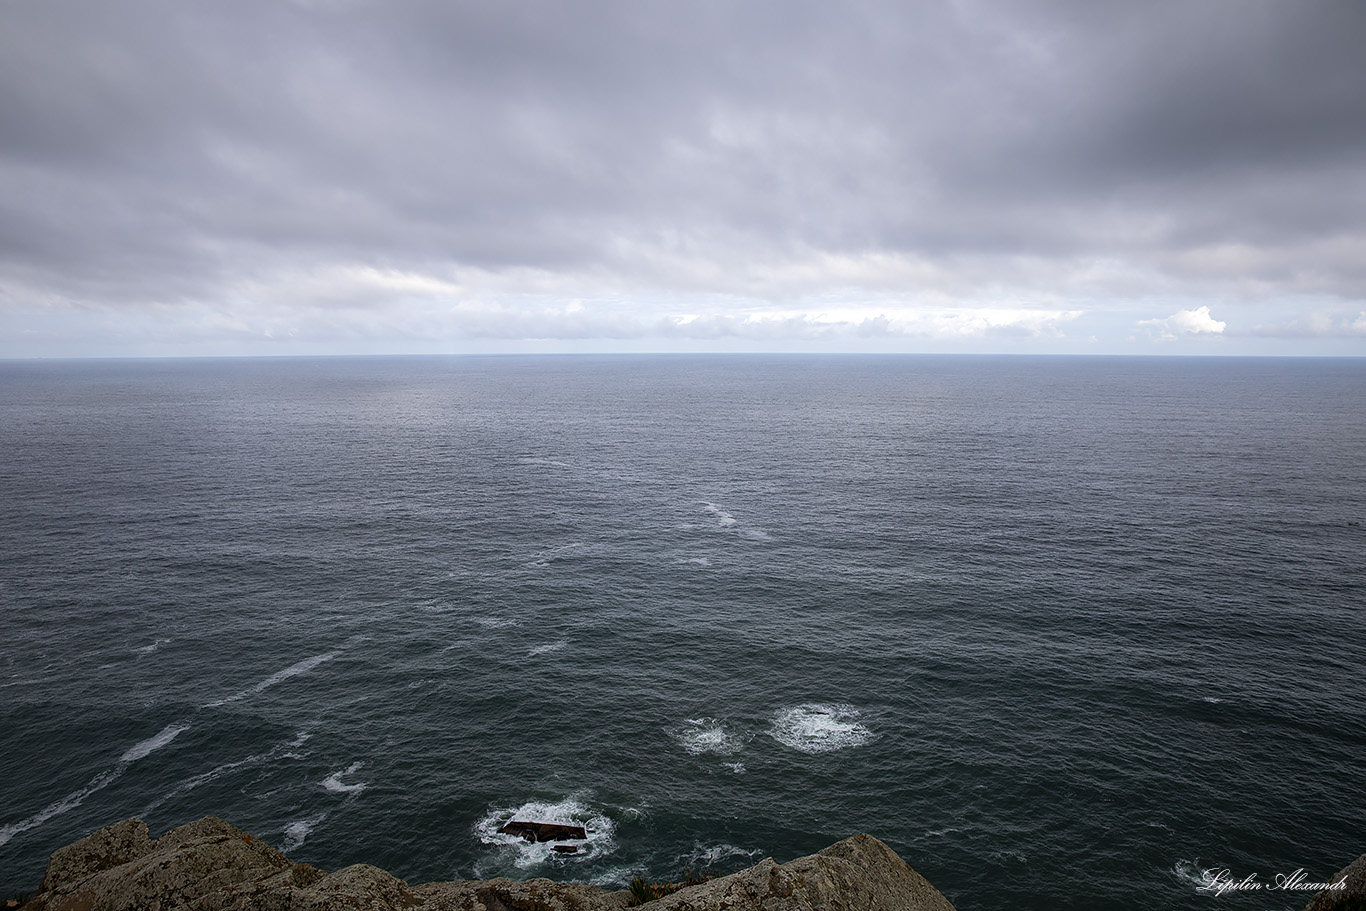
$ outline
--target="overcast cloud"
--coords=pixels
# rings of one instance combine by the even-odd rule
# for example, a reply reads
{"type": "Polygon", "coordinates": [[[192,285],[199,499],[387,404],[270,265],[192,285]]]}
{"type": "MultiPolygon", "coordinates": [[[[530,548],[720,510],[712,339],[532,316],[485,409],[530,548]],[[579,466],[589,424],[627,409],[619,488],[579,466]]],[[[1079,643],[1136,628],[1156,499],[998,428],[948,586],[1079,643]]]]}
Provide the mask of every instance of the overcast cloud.
{"type": "Polygon", "coordinates": [[[1037,351],[1073,352],[1366,354],[1366,3],[1226,0],[940,2],[551,2],[3,0],[0,16],[0,356],[590,350],[1037,351]]]}

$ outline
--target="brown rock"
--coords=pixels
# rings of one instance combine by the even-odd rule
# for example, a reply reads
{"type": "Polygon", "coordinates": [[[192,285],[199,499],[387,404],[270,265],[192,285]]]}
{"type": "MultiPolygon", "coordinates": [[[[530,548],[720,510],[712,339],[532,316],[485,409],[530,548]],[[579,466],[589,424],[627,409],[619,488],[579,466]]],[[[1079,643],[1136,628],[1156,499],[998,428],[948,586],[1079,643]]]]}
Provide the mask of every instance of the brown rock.
{"type": "Polygon", "coordinates": [[[1355,909],[1366,908],[1366,855],[1362,855],[1347,867],[1327,879],[1328,883],[1344,882],[1342,889],[1327,889],[1316,893],[1306,906],[1305,911],[1333,911],[1339,907],[1355,909]]]}
{"type": "Polygon", "coordinates": [[[710,911],[723,908],[729,911],[914,911],[955,911],[951,903],[884,843],[868,834],[856,835],[809,856],[779,866],[769,858],[755,866],[732,875],[684,889],[644,906],[660,911],[710,911]]]}
{"type": "MultiPolygon", "coordinates": [[[[145,824],[134,819],[110,826],[53,854],[40,891],[28,907],[35,911],[406,911],[616,911],[627,907],[630,893],[540,879],[520,882],[505,879],[436,883],[412,887],[381,869],[361,864],[328,875],[306,864],[295,864],[265,843],[219,819],[209,816],[150,840],[145,824]]],[[[857,835],[811,856],[780,865],[769,859],[747,870],[683,889],[644,906],[659,911],[951,911],[952,905],[883,843],[868,835],[857,835]]]]}
{"type": "Polygon", "coordinates": [[[140,820],[133,818],[107,827],[54,852],[50,859],[39,892],[55,890],[80,881],[89,876],[134,860],[150,850],[152,843],[147,825],[140,820]]]}

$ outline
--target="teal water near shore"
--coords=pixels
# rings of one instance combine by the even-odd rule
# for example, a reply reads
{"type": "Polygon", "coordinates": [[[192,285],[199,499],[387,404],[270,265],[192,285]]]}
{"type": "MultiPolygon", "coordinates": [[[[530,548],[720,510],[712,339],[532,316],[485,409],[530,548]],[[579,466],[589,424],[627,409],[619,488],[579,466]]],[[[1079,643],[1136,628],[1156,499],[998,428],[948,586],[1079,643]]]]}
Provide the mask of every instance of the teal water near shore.
{"type": "Polygon", "coordinates": [[[102,825],[137,814],[158,832],[211,812],[324,869],[370,862],[412,882],[511,875],[617,884],[710,863],[721,869],[807,854],[858,830],[883,838],[961,908],[1200,908],[1231,899],[1248,908],[1298,908],[1304,897],[1271,891],[1216,899],[1200,889],[1209,867],[1268,880],[1301,867],[1320,880],[1360,853],[1366,790],[1366,676],[1359,671],[1366,634],[1366,363],[1360,360],[675,356],[0,362],[0,733],[0,892],[33,891],[49,852],[102,825]],[[588,825],[587,849],[566,857],[495,830],[513,814],[588,825]]]}

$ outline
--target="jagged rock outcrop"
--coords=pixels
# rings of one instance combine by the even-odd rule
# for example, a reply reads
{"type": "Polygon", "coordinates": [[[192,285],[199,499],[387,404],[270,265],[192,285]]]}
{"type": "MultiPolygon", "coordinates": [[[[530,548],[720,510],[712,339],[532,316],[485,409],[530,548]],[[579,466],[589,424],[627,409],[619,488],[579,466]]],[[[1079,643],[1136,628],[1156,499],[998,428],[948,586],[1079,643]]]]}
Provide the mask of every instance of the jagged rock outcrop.
{"type": "Polygon", "coordinates": [[[1327,879],[1327,883],[1343,882],[1342,889],[1325,889],[1315,894],[1306,906],[1305,911],[1336,911],[1340,909],[1355,911],[1366,908],[1366,853],[1348,866],[1327,879]]]}
{"type": "MultiPolygon", "coordinates": [[[[412,886],[373,866],[356,864],[329,875],[306,864],[296,864],[260,840],[216,817],[207,817],[151,840],[146,824],[135,818],[110,826],[53,853],[37,896],[26,907],[27,911],[425,911],[618,911],[629,906],[629,893],[539,879],[521,882],[504,879],[434,883],[412,886]]],[[[814,854],[780,865],[769,859],[749,869],[685,888],[641,907],[662,911],[955,911],[951,904],[886,845],[869,835],[857,835],[814,854]]]]}

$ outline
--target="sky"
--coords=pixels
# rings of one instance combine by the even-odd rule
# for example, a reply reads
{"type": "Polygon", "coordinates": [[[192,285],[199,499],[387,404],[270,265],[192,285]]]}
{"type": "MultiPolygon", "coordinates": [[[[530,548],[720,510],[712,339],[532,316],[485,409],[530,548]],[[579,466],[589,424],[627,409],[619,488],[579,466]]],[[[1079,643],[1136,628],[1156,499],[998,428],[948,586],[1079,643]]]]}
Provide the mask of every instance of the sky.
{"type": "Polygon", "coordinates": [[[476,0],[0,0],[0,357],[586,352],[915,352],[1366,356],[1366,4],[1355,0],[843,0],[688,0],[476,0]]]}

